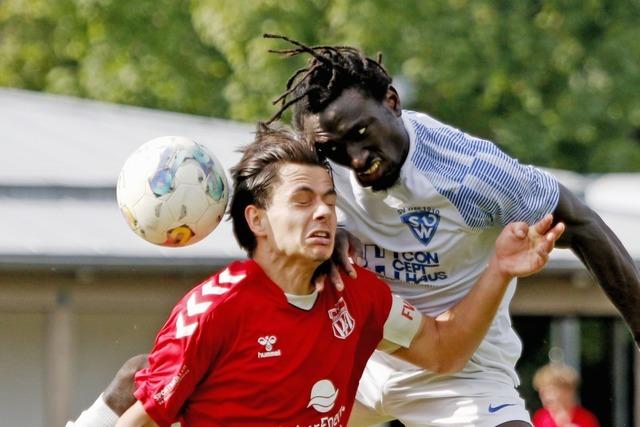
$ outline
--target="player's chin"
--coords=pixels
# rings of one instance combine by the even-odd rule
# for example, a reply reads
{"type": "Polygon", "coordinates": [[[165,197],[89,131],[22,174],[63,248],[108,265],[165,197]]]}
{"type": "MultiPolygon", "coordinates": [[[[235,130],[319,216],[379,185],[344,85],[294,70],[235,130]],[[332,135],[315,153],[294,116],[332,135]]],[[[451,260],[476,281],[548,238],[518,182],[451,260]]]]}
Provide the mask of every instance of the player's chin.
{"type": "Polygon", "coordinates": [[[332,257],[333,251],[333,245],[313,245],[308,248],[308,254],[309,258],[315,261],[322,262],[326,261],[332,257]]]}
{"type": "Polygon", "coordinates": [[[373,191],[382,191],[386,190],[395,185],[399,177],[400,173],[400,168],[393,167],[385,168],[384,173],[371,182],[369,186],[370,186],[373,191]]]}

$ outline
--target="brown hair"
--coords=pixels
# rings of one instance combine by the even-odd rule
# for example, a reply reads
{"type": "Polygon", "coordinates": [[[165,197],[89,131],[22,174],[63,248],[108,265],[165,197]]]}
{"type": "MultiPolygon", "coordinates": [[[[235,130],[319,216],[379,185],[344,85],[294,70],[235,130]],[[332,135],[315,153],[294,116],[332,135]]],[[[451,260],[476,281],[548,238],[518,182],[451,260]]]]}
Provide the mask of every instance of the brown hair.
{"type": "Polygon", "coordinates": [[[238,164],[231,169],[233,184],[233,193],[230,204],[229,215],[232,220],[234,233],[239,244],[251,257],[258,241],[245,220],[245,210],[247,206],[254,205],[260,208],[268,208],[272,200],[272,191],[275,184],[279,183],[278,170],[283,163],[293,163],[305,165],[320,166],[329,170],[328,164],[317,156],[312,144],[300,134],[283,125],[270,126],[260,123],[257,130],[255,140],[241,149],[242,157],[238,164]]]}

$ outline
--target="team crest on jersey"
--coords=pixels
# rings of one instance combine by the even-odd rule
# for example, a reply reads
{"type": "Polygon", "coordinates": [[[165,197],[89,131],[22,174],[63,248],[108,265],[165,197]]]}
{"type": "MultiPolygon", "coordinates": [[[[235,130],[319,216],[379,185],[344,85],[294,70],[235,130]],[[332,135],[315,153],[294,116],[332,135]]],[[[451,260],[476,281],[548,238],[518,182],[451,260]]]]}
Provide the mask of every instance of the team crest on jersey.
{"type": "Polygon", "coordinates": [[[440,220],[439,211],[428,209],[429,210],[411,211],[405,213],[400,216],[401,220],[408,226],[415,237],[422,243],[427,246],[435,234],[440,220]]]}
{"type": "Polygon", "coordinates": [[[341,296],[333,309],[328,310],[329,317],[332,321],[333,332],[336,337],[341,339],[345,339],[352,333],[355,328],[355,321],[349,312],[346,303],[341,296]]]}

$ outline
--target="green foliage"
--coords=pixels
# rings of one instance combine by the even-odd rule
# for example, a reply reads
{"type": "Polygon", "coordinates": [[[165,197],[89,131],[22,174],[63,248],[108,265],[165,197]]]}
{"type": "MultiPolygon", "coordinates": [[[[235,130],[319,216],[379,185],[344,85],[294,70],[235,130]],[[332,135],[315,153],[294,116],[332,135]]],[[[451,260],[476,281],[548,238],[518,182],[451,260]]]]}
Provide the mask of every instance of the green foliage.
{"type": "Polygon", "coordinates": [[[230,71],[225,59],[214,47],[205,45],[193,29],[188,2],[171,0],[56,0],[48,2],[43,0],[8,0],[0,4],[0,84],[92,98],[103,100],[200,114],[225,115],[228,107],[222,94],[230,71]]]}
{"type": "Polygon", "coordinates": [[[306,62],[304,58],[281,60],[266,50],[287,46],[280,41],[262,39],[264,32],[281,33],[310,44],[347,44],[362,47],[370,56],[382,51],[385,65],[396,78],[406,107],[423,111],[478,136],[493,140],[524,162],[585,172],[628,171],[640,170],[640,25],[640,3],[617,0],[548,0],[517,2],[502,0],[446,0],[434,2],[414,0],[277,0],[133,0],[6,0],[0,4],[0,84],[247,121],[268,118],[276,109],[269,103],[283,91],[287,77],[306,62]]]}
{"type": "Polygon", "coordinates": [[[304,60],[282,62],[274,55],[267,53],[268,49],[278,47],[273,41],[261,38],[264,33],[276,33],[285,34],[304,41],[317,40],[317,33],[326,33],[325,10],[329,2],[321,0],[298,1],[294,0],[193,0],[193,22],[203,40],[217,47],[226,57],[233,71],[227,83],[225,94],[230,106],[229,115],[232,119],[245,120],[255,120],[268,118],[274,110],[270,102],[281,92],[290,73],[304,64],[304,60]]]}

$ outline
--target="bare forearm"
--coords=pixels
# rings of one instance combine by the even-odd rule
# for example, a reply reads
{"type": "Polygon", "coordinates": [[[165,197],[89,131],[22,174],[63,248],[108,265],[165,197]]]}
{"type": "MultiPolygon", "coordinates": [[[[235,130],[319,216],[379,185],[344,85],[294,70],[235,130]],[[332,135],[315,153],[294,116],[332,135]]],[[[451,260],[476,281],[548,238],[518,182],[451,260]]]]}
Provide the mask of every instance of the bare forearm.
{"type": "Polygon", "coordinates": [[[137,400],[136,403],[127,410],[121,417],[117,422],[116,427],[159,427],[151,418],[146,412],[142,404],[137,400]]]}
{"type": "Polygon", "coordinates": [[[447,312],[435,319],[434,325],[443,349],[446,353],[443,357],[458,361],[458,369],[462,368],[468,361],[484,338],[491,324],[500,305],[512,277],[501,274],[495,265],[495,261],[492,257],[492,261],[468,294],[457,304],[447,312]]]}
{"type": "Polygon", "coordinates": [[[430,370],[443,373],[461,370],[471,357],[486,334],[499,307],[507,287],[512,277],[500,273],[492,257],[492,261],[468,294],[456,305],[436,318],[425,317],[423,329],[420,334],[414,341],[409,349],[400,350],[394,354],[410,362],[430,370]]]}
{"type": "Polygon", "coordinates": [[[629,327],[637,344],[640,343],[640,274],[632,259],[620,241],[600,218],[595,218],[592,223],[581,225],[582,229],[574,235],[571,241],[571,248],[595,278],[609,298],[619,311],[629,327]]]}
{"type": "Polygon", "coordinates": [[[495,251],[491,258],[488,266],[472,288],[462,300],[448,311],[434,319],[425,317],[420,331],[408,349],[400,349],[394,354],[424,368],[439,372],[452,372],[463,368],[477,348],[486,334],[501,303],[508,285],[513,277],[522,277],[535,273],[544,267],[554,244],[564,231],[565,227],[562,223],[552,226],[553,215],[548,215],[539,222],[531,226],[521,222],[508,224],[497,238],[495,251]]]}
{"type": "Polygon", "coordinates": [[[617,237],[598,215],[573,195],[565,187],[560,186],[560,199],[554,215],[557,220],[565,222],[567,230],[557,243],[562,246],[571,248],[595,278],[619,311],[631,330],[636,343],[640,344],[640,274],[631,257],[617,237]]]}
{"type": "Polygon", "coordinates": [[[129,358],[118,371],[114,378],[104,391],[104,400],[108,407],[112,409],[119,417],[130,407],[137,401],[134,395],[135,385],[134,379],[136,372],[148,366],[147,357],[146,353],[129,358]]]}

